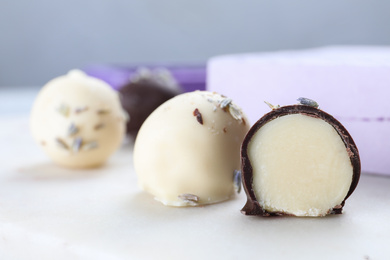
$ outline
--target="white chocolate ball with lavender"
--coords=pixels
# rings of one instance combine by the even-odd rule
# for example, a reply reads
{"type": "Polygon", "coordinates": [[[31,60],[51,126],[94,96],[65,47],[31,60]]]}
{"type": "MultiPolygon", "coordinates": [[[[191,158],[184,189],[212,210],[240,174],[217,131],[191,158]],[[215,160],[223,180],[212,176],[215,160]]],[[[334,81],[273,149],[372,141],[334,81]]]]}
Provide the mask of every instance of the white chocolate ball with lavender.
{"type": "Polygon", "coordinates": [[[179,95],[169,100],[156,109],[146,120],[142,126],[135,141],[134,154],[134,164],[140,186],[146,191],[154,195],[156,200],[170,206],[194,206],[214,203],[226,200],[235,195],[235,188],[240,189],[240,149],[241,143],[249,128],[248,120],[239,108],[229,99],[218,94],[205,91],[196,91],[179,95]]]}
{"type": "Polygon", "coordinates": [[[88,168],[102,165],[108,158],[120,146],[125,130],[125,115],[122,109],[118,95],[111,87],[101,80],[91,77],[78,70],[72,70],[66,75],[55,78],[46,84],[39,93],[32,108],[31,117],[31,130],[34,138],[52,160],[62,166],[73,168],[88,168]]]}

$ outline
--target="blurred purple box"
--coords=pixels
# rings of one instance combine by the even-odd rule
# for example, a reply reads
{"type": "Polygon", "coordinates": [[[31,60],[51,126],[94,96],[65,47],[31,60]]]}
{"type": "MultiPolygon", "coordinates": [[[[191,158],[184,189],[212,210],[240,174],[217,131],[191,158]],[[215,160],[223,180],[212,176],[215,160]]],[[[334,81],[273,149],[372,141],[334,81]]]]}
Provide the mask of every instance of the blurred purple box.
{"type": "Polygon", "coordinates": [[[196,90],[205,90],[206,80],[206,69],[205,65],[187,66],[182,66],[146,65],[134,66],[130,65],[128,66],[106,65],[90,65],[82,70],[89,75],[101,79],[111,85],[114,89],[118,90],[132,78],[136,73],[139,68],[146,68],[151,70],[163,68],[169,71],[177,82],[180,85],[184,92],[188,92],[196,90]]]}

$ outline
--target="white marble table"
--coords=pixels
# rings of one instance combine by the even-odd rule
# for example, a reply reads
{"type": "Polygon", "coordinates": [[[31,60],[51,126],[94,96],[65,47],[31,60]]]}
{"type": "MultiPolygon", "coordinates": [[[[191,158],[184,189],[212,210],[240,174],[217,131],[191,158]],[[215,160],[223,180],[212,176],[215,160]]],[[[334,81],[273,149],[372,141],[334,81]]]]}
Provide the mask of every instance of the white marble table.
{"type": "Polygon", "coordinates": [[[0,255],[1,259],[182,259],[269,259],[390,259],[390,177],[363,175],[356,191],[346,203],[344,215],[321,218],[304,218],[286,217],[272,218],[250,217],[242,215],[240,211],[246,200],[244,193],[227,202],[204,207],[188,208],[175,208],[165,207],[137,187],[137,178],[133,169],[131,144],[125,144],[102,169],[71,171],[52,164],[30,137],[28,123],[28,109],[36,93],[34,89],[18,94],[13,90],[0,90],[0,255]]]}

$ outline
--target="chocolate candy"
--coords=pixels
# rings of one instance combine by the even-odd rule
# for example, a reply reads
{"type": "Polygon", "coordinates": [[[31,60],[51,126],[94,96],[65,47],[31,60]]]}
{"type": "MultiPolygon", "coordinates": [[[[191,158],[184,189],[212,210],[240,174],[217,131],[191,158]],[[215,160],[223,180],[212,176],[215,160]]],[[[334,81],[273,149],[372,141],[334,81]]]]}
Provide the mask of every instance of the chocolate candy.
{"type": "Polygon", "coordinates": [[[101,80],[88,76],[80,70],[72,70],[66,75],[55,78],[46,84],[38,94],[31,111],[31,129],[33,137],[53,161],[62,166],[72,168],[87,168],[99,166],[105,162],[120,146],[125,133],[125,114],[121,106],[117,92],[112,90],[110,86],[101,80]]]}
{"type": "Polygon", "coordinates": [[[256,215],[265,216],[282,215],[305,216],[324,216],[330,214],[341,214],[346,199],[350,196],[357,186],[360,175],[360,162],[358,150],[351,136],[338,120],[325,112],[317,108],[317,103],[308,99],[299,99],[301,104],[281,107],[272,106],[273,110],[265,115],[254,124],[244,139],[241,152],[243,185],[247,196],[247,202],[241,212],[246,215],[256,215]]]}
{"type": "Polygon", "coordinates": [[[138,176],[139,186],[153,195],[155,199],[169,206],[195,206],[214,203],[227,200],[240,190],[240,147],[245,135],[250,128],[246,117],[238,106],[230,99],[215,93],[204,91],[196,91],[179,95],[166,102],[156,109],[144,122],[135,141],[134,150],[134,167],[138,176]]]}
{"type": "Polygon", "coordinates": [[[181,89],[177,84],[168,71],[164,70],[151,71],[147,69],[140,69],[130,82],[123,86],[119,91],[121,95],[121,102],[124,109],[128,114],[130,118],[127,123],[126,130],[128,134],[135,138],[141,126],[147,117],[160,105],[166,101],[180,93],[181,93],[181,89]]]}

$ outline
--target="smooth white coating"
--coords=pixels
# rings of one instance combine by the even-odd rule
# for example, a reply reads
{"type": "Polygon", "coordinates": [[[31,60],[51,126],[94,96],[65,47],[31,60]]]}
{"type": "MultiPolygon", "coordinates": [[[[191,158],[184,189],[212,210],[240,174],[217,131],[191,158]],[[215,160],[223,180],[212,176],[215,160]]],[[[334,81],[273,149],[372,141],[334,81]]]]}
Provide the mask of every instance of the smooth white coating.
{"type": "Polygon", "coordinates": [[[299,216],[324,216],[332,209],[343,201],[349,190],[352,181],[353,169],[348,153],[340,136],[332,126],[323,120],[300,114],[281,116],[267,123],[255,133],[248,147],[248,153],[253,169],[253,186],[256,197],[262,207],[267,210],[273,212],[278,211],[299,216]]]}
{"type": "Polygon", "coordinates": [[[125,125],[125,119],[118,95],[104,81],[88,76],[80,70],[72,70],[66,75],[55,78],[46,84],[39,93],[33,105],[30,119],[32,135],[36,141],[53,161],[62,166],[73,168],[82,168],[95,167],[104,163],[108,158],[120,145],[124,135],[125,125]]]}
{"type": "Polygon", "coordinates": [[[229,99],[218,94],[204,91],[196,91],[177,96],[166,102],[156,109],[147,119],[142,126],[135,141],[134,154],[134,165],[138,176],[139,184],[143,189],[154,195],[156,199],[166,205],[175,206],[193,206],[218,202],[228,199],[234,194],[233,175],[235,170],[240,170],[240,145],[249,128],[248,121],[239,108],[229,99]],[[185,194],[195,195],[198,199],[194,201],[191,196],[185,194]]]}

